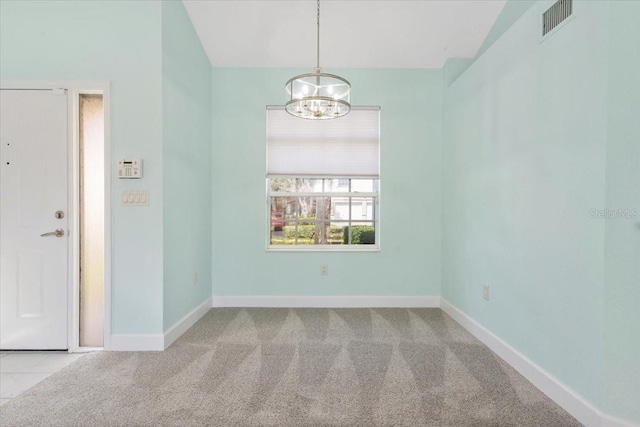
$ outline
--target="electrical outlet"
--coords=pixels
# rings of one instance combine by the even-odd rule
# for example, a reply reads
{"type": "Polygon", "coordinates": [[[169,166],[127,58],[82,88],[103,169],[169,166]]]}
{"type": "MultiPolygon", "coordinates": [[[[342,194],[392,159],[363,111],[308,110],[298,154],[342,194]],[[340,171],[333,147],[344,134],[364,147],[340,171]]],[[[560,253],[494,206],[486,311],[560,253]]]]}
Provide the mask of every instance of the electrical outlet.
{"type": "Polygon", "coordinates": [[[192,278],[192,285],[195,286],[197,285],[198,281],[198,276],[197,272],[194,272],[192,278]]]}
{"type": "Polygon", "coordinates": [[[485,300],[489,300],[489,296],[490,288],[488,285],[484,285],[483,288],[483,297],[485,300]]]}
{"type": "Polygon", "coordinates": [[[323,275],[328,275],[328,265],[321,265],[320,268],[320,274],[323,275]]]}

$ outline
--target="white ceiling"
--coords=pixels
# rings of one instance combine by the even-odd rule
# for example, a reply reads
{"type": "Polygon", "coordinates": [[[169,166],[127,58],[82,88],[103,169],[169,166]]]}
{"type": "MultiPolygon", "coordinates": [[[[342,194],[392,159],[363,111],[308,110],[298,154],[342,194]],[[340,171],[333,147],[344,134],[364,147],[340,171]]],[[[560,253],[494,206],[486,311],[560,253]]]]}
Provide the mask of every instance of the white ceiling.
{"type": "MultiPolygon", "coordinates": [[[[471,58],[475,55],[505,4],[506,0],[321,0],[321,52],[320,63],[329,73],[331,68],[441,68],[448,57],[471,58]]],[[[213,67],[289,67],[314,69],[316,62],[316,0],[182,0],[213,67]]]]}

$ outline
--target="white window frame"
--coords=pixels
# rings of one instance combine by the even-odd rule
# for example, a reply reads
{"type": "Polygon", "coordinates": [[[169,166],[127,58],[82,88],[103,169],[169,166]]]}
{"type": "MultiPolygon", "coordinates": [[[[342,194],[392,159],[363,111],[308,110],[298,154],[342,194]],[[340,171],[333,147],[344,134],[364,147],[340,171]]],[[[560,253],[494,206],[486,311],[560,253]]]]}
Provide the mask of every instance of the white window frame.
{"type": "Polygon", "coordinates": [[[380,177],[360,177],[354,176],[346,177],[324,176],[269,176],[266,180],[267,201],[266,206],[266,251],[277,251],[311,252],[316,251],[323,252],[380,252],[380,177]],[[373,220],[364,220],[353,216],[353,208],[349,205],[349,220],[330,220],[322,221],[330,223],[335,222],[343,223],[351,228],[352,223],[371,222],[374,228],[375,238],[375,244],[333,244],[271,245],[271,200],[275,197],[338,197],[351,199],[356,198],[373,198],[373,220]],[[324,191],[320,192],[314,191],[307,192],[271,191],[271,179],[277,178],[345,179],[353,180],[362,179],[370,179],[374,181],[374,191],[370,192],[344,191],[324,191]]]}

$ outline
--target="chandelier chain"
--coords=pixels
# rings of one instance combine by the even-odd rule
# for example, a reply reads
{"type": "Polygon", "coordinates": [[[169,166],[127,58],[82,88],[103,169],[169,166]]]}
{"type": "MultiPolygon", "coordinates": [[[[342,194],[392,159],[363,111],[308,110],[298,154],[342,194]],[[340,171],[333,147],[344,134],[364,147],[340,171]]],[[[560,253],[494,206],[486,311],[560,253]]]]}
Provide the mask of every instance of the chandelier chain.
{"type": "Polygon", "coordinates": [[[316,69],[320,69],[320,0],[317,0],[317,65],[316,69]]]}

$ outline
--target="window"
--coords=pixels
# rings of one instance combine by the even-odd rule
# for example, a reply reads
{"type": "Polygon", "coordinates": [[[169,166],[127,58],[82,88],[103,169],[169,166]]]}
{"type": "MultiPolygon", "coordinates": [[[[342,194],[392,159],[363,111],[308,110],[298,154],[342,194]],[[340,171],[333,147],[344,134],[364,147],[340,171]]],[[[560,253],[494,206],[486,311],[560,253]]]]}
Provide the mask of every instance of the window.
{"type": "Polygon", "coordinates": [[[377,250],[379,241],[379,108],[353,109],[349,115],[336,120],[320,121],[304,120],[290,116],[281,108],[269,108],[267,112],[267,149],[268,249],[318,250],[377,250]]]}

